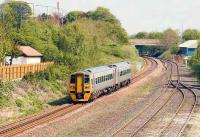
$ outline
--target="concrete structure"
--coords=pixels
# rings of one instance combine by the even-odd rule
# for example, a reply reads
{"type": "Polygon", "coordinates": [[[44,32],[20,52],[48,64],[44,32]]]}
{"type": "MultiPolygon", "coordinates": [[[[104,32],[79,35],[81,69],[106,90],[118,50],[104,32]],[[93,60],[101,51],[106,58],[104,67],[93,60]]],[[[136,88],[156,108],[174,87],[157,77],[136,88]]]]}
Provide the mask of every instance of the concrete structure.
{"type": "MultiPolygon", "coordinates": [[[[15,58],[14,57],[12,63],[13,65],[20,64],[34,64],[41,63],[42,54],[40,53],[36,50],[28,46],[20,46],[19,49],[22,53],[19,57],[15,58]]],[[[7,56],[6,59],[5,58],[7,64],[11,64],[10,63],[11,56],[7,56]]]]}
{"type": "Polygon", "coordinates": [[[129,43],[137,49],[140,55],[147,55],[154,56],[158,56],[164,51],[164,47],[162,43],[159,39],[133,39],[129,40],[129,43]]]}
{"type": "Polygon", "coordinates": [[[162,44],[160,40],[158,39],[133,39],[129,40],[129,43],[135,46],[162,46],[162,44]]]}
{"type": "Polygon", "coordinates": [[[189,60],[196,50],[198,46],[198,42],[199,44],[198,40],[188,40],[190,41],[186,41],[186,42],[179,45],[180,51],[179,52],[179,56],[180,54],[183,58],[186,65],[188,64],[188,60],[189,60]]]}

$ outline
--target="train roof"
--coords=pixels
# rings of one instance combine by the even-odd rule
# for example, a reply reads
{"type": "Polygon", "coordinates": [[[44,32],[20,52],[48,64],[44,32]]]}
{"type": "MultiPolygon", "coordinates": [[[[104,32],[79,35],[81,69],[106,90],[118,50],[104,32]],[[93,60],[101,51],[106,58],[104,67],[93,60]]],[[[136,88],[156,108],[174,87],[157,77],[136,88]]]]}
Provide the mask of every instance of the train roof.
{"type": "Polygon", "coordinates": [[[86,69],[85,71],[89,73],[94,73],[103,72],[109,70],[111,70],[111,68],[105,65],[104,66],[96,67],[86,69]]]}
{"type": "Polygon", "coordinates": [[[123,67],[128,65],[129,67],[130,65],[130,63],[126,61],[117,63],[107,65],[112,68],[113,67],[123,67]]]}

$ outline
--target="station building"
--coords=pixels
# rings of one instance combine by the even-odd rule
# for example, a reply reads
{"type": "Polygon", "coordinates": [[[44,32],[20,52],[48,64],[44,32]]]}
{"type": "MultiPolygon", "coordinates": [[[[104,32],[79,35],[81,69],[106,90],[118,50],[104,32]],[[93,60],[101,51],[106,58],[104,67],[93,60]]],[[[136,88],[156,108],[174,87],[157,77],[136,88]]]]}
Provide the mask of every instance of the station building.
{"type": "Polygon", "coordinates": [[[189,60],[196,50],[198,46],[199,42],[198,40],[190,40],[188,41],[187,41],[179,45],[180,50],[179,51],[179,56],[180,54],[183,59],[184,63],[185,64],[187,65],[188,64],[188,60],[189,60]]]}

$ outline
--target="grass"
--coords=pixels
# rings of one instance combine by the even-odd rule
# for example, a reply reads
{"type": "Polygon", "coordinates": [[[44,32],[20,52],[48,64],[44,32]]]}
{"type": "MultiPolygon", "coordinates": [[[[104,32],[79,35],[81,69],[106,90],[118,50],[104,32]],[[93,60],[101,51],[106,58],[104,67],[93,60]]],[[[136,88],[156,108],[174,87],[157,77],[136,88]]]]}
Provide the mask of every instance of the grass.
{"type": "Polygon", "coordinates": [[[135,92],[136,93],[132,96],[136,97],[139,97],[144,96],[149,94],[153,88],[153,83],[147,83],[143,85],[135,92]]]}
{"type": "MultiPolygon", "coordinates": [[[[43,72],[36,74],[30,74],[25,77],[22,81],[0,83],[0,112],[7,109],[14,112],[15,115],[10,116],[0,117],[0,123],[4,123],[9,120],[13,120],[19,118],[37,113],[42,111],[46,108],[52,107],[59,104],[68,103],[67,99],[66,94],[68,79],[69,74],[75,70],[69,70],[69,67],[56,65],[43,72]]],[[[92,64],[89,63],[82,66],[93,67],[90,65],[99,66],[105,64],[114,63],[122,61],[128,61],[132,64],[132,68],[135,73],[136,71],[136,63],[141,62],[139,63],[144,63],[142,59],[136,54],[136,49],[131,46],[127,45],[119,46],[121,45],[111,45],[102,47],[98,53],[101,58],[99,60],[95,60],[92,64]]],[[[141,90],[148,90],[150,87],[146,85],[145,87],[141,87],[140,91],[141,90]]]]}

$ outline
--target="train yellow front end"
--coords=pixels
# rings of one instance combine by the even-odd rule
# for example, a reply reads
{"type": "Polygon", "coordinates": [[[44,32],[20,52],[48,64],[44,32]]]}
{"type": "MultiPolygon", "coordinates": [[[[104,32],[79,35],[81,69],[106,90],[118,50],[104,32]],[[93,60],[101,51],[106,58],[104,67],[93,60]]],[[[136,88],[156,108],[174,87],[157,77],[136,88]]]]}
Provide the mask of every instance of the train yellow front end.
{"type": "Polygon", "coordinates": [[[79,72],[72,74],[70,78],[69,91],[71,99],[75,102],[84,102],[89,101],[91,95],[92,89],[90,75],[83,72],[79,72]]]}

